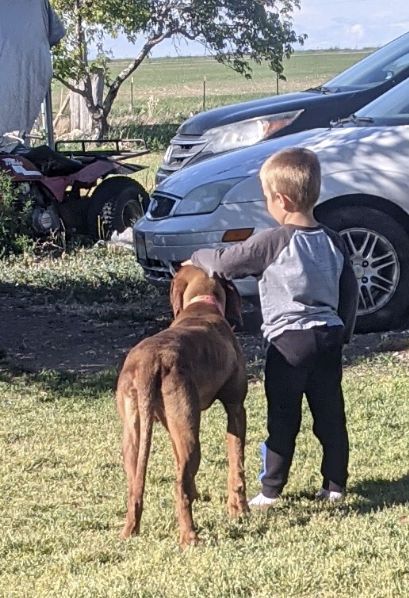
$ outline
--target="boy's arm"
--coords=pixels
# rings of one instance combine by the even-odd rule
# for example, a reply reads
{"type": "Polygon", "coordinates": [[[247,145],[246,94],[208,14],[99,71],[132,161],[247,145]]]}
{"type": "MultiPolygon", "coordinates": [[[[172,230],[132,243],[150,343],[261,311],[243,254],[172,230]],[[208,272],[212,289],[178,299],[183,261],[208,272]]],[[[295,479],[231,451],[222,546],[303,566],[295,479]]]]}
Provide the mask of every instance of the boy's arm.
{"type": "Polygon", "coordinates": [[[210,276],[216,276],[227,279],[242,278],[248,276],[259,276],[275,258],[277,251],[281,250],[282,244],[281,236],[278,229],[269,229],[252,236],[245,241],[222,249],[202,249],[195,252],[191,257],[191,263],[205,271],[210,276]]]}
{"type": "Polygon", "coordinates": [[[344,242],[344,264],[339,283],[339,300],[338,313],[344,324],[344,343],[349,343],[353,333],[355,325],[358,303],[358,295],[359,291],[358,284],[351,262],[350,256],[344,242]]]}

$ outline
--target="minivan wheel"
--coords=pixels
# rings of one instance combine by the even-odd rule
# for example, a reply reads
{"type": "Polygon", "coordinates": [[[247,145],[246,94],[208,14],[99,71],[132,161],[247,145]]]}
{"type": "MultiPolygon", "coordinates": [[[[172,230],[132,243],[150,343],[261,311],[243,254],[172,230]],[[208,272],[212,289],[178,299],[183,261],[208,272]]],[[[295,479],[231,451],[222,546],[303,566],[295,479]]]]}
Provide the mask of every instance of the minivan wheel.
{"type": "Polygon", "coordinates": [[[326,211],[320,219],[326,225],[340,233],[348,248],[353,266],[359,285],[359,297],[358,314],[355,332],[384,331],[404,325],[403,318],[409,310],[409,237],[404,228],[393,218],[382,211],[364,206],[344,206],[326,211]]]}

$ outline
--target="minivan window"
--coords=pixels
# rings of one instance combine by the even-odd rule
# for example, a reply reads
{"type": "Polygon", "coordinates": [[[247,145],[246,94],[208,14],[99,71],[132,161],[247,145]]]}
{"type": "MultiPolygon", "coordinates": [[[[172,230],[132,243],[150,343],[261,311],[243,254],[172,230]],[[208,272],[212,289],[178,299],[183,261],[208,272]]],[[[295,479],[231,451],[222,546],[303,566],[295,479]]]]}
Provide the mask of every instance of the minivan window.
{"type": "Polygon", "coordinates": [[[409,66],[409,34],[407,33],[374,52],[348,69],[326,83],[325,87],[331,89],[355,88],[362,89],[373,87],[395,76],[401,71],[409,66]]]}

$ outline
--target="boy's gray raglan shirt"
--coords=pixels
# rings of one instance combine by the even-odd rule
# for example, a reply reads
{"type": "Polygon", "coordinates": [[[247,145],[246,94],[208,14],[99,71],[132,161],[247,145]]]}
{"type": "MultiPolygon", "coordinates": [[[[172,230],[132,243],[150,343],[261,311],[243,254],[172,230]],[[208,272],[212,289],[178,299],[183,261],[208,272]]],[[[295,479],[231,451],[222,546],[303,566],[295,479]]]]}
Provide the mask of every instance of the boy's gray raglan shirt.
{"type": "Polygon", "coordinates": [[[300,330],[322,325],[333,326],[344,325],[344,343],[349,341],[353,331],[356,315],[358,292],[356,277],[352,268],[348,251],[342,238],[335,232],[321,225],[311,228],[289,225],[285,225],[258,233],[244,242],[222,249],[202,249],[193,254],[191,260],[194,265],[203,269],[209,274],[228,279],[237,279],[252,275],[258,279],[263,322],[262,329],[264,335],[269,342],[288,330],[300,330]]]}

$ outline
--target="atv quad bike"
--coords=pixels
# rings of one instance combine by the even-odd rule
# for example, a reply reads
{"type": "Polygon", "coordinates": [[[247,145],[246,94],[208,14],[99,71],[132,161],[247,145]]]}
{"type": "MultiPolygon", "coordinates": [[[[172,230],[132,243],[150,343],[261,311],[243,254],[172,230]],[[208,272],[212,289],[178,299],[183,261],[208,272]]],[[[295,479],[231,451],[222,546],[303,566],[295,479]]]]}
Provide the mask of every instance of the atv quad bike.
{"type": "Polygon", "coordinates": [[[11,177],[18,193],[18,198],[23,207],[30,201],[33,233],[37,236],[44,237],[63,232],[69,237],[79,234],[88,236],[95,240],[100,239],[109,239],[114,231],[121,233],[143,215],[149,202],[149,195],[142,185],[128,176],[147,167],[123,162],[149,152],[143,140],[106,140],[98,142],[87,140],[57,142],[55,151],[46,145],[27,149],[21,139],[8,137],[2,144],[0,138],[0,169],[11,177]],[[85,149],[96,144],[110,145],[111,149],[85,149]],[[122,149],[120,144],[126,144],[126,149],[122,149]],[[59,151],[63,144],[67,149],[59,151]]]}

